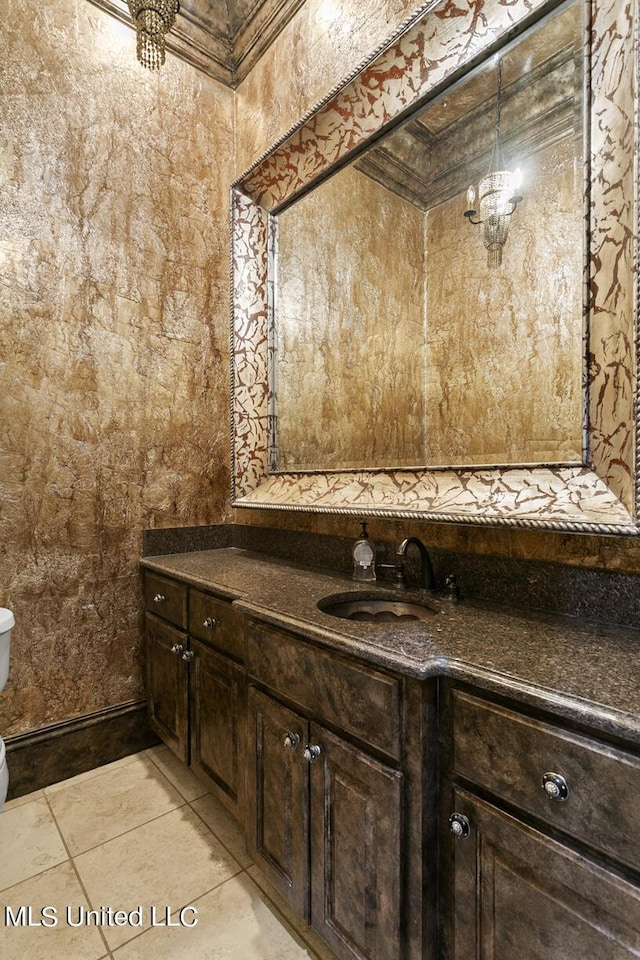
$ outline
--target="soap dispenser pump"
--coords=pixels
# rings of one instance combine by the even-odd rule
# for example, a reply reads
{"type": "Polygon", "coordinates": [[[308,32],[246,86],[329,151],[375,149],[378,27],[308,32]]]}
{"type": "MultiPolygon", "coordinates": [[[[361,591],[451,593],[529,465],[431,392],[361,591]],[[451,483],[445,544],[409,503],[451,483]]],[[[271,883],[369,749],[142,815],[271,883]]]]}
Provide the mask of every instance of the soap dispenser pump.
{"type": "Polygon", "coordinates": [[[366,521],[361,521],[361,530],[360,537],[355,543],[353,549],[353,579],[359,581],[372,581],[376,580],[375,564],[375,546],[368,537],[366,521]]]}

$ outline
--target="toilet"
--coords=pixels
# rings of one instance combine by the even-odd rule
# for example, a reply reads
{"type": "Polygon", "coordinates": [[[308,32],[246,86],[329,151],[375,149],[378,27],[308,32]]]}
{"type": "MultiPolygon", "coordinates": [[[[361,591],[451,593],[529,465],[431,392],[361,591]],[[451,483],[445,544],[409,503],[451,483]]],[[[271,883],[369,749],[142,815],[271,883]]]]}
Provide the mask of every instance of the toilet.
{"type": "MultiPolygon", "coordinates": [[[[5,608],[0,608],[0,692],[4,688],[8,675],[11,632],[15,624],[15,620],[12,612],[5,608]]],[[[3,808],[7,793],[9,779],[6,758],[6,752],[4,743],[0,737],[0,813],[3,808]]]]}

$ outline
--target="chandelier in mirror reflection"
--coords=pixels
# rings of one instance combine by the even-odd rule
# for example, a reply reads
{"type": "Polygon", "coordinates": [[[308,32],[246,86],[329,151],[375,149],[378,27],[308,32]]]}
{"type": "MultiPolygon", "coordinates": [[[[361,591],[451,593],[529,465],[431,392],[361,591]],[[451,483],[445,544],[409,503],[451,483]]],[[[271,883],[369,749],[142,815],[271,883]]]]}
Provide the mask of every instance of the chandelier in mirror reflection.
{"type": "Polygon", "coordinates": [[[480,182],[478,190],[480,218],[474,219],[479,211],[473,208],[476,195],[475,188],[471,185],[467,192],[467,202],[469,207],[463,215],[474,225],[482,225],[483,242],[487,252],[487,265],[491,268],[499,267],[502,262],[502,251],[508,237],[510,219],[522,199],[517,193],[521,183],[521,175],[519,169],[512,172],[507,169],[503,155],[501,135],[502,60],[498,64],[496,107],[495,136],[488,173],[480,182]]]}

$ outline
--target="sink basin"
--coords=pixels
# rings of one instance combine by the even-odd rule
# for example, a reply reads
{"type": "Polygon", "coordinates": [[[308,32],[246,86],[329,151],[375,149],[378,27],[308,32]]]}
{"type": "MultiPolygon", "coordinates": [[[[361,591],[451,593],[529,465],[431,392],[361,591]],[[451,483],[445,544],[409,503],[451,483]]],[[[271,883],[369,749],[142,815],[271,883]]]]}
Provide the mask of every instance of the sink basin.
{"type": "Polygon", "coordinates": [[[424,621],[429,620],[438,613],[438,609],[427,604],[408,599],[382,597],[378,594],[360,594],[352,593],[328,596],[318,602],[318,608],[329,615],[343,619],[376,623],[395,623],[401,621],[424,621]]]}

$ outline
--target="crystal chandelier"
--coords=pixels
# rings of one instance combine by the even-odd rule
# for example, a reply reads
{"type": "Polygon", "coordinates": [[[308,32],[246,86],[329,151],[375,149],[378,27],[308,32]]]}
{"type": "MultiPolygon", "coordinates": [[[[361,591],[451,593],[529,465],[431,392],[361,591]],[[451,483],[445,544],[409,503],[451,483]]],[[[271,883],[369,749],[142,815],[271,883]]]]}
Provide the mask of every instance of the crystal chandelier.
{"type": "Polygon", "coordinates": [[[136,28],[137,38],[137,59],[145,67],[152,70],[157,69],[165,63],[165,36],[174,24],[179,7],[179,0],[128,0],[129,9],[136,28]]]}
{"type": "Polygon", "coordinates": [[[491,268],[499,267],[502,262],[502,250],[508,238],[510,219],[523,197],[515,193],[520,186],[521,178],[519,169],[513,172],[505,169],[501,138],[502,59],[498,64],[498,78],[496,104],[495,138],[488,173],[480,182],[478,190],[480,219],[473,219],[478,211],[473,208],[476,194],[474,187],[470,186],[467,192],[467,202],[470,208],[463,213],[470,223],[483,226],[483,242],[487,252],[487,265],[491,268]]]}

